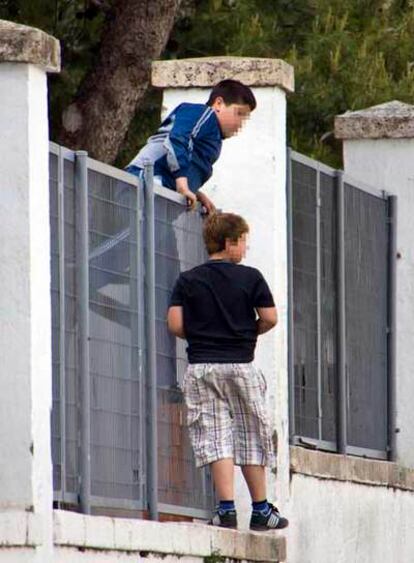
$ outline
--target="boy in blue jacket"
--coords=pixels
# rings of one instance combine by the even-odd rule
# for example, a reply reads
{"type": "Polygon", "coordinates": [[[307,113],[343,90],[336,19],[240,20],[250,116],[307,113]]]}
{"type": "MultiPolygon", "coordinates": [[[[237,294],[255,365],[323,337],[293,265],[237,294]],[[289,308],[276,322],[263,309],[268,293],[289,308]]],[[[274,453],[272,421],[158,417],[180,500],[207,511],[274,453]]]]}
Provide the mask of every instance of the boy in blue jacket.
{"type": "Polygon", "coordinates": [[[223,139],[231,137],[237,133],[256,106],[256,100],[250,88],[235,80],[222,80],[214,87],[206,104],[182,103],[169,114],[155,134],[148,139],[147,143],[129,164],[126,170],[136,175],[140,175],[147,160],[154,164],[154,175],[160,177],[163,186],[176,191],[185,196],[190,207],[194,209],[198,199],[209,213],[215,210],[214,205],[206,195],[198,190],[211,177],[213,164],[219,158],[223,139]]]}

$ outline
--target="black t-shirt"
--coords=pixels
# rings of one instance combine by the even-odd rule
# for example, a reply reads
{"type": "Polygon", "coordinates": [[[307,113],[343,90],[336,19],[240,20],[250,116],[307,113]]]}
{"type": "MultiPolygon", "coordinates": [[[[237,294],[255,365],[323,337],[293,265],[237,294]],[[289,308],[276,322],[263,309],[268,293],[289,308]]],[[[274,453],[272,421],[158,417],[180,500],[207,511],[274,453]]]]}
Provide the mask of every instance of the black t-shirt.
{"type": "Polygon", "coordinates": [[[188,363],[245,363],[253,361],[257,336],[255,307],[274,307],[274,302],[270,290],[261,273],[254,268],[221,260],[209,260],[209,261],[188,271],[181,273],[174,287],[169,306],[183,306],[184,330],[188,344],[188,363]]]}

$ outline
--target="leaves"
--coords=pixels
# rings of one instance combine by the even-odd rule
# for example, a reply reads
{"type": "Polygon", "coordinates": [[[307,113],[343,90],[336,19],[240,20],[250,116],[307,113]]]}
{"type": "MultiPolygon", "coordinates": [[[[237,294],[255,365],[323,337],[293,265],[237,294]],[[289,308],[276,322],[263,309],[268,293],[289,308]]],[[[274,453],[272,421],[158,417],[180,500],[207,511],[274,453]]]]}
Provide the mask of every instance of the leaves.
{"type": "MultiPolygon", "coordinates": [[[[336,166],[341,164],[341,148],[331,135],[335,115],[345,111],[367,107],[393,99],[414,104],[414,0],[189,0],[176,23],[162,58],[178,58],[220,55],[253,56],[283,58],[295,67],[296,92],[288,99],[288,131],[290,144],[297,150],[336,166]]],[[[0,16],[44,29],[60,38],[63,46],[63,73],[51,78],[52,138],[62,109],[75,94],[81,80],[93,65],[100,45],[102,25],[106,13],[114,1],[84,0],[0,0],[0,16]]],[[[125,164],[157,125],[160,101],[152,90],[138,111],[118,160],[119,164],[125,164]]]]}

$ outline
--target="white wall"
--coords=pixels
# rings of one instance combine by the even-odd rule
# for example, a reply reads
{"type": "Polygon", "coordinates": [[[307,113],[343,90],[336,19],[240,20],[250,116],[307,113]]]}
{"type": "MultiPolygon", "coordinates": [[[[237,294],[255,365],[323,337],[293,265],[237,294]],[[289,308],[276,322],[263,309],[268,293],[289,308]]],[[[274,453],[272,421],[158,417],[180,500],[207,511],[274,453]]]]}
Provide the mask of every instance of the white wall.
{"type": "Polygon", "coordinates": [[[32,511],[42,516],[40,525],[43,547],[36,550],[37,561],[47,562],[51,552],[52,538],[51,521],[52,485],[52,471],[50,445],[51,371],[50,262],[49,235],[48,144],[47,90],[45,71],[35,66],[21,63],[1,63],[0,68],[0,121],[1,137],[0,260],[2,271],[0,278],[0,322],[1,329],[0,352],[2,391],[0,397],[0,510],[32,511]]]}
{"type": "MultiPolygon", "coordinates": [[[[224,141],[221,156],[214,166],[213,176],[203,189],[220,209],[241,214],[250,225],[249,248],[245,263],[258,268],[263,273],[273,292],[279,313],[279,323],[277,328],[259,339],[256,356],[256,363],[263,371],[268,382],[269,410],[272,422],[272,432],[275,428],[279,437],[278,473],[277,482],[271,473],[268,478],[270,500],[277,500],[283,506],[287,500],[289,475],[288,424],[287,373],[287,295],[286,204],[285,176],[286,172],[286,94],[278,87],[261,87],[252,89],[257,99],[257,107],[239,135],[224,141]]],[[[181,102],[206,103],[210,89],[191,89],[165,90],[163,102],[163,116],[181,102]]],[[[247,527],[250,514],[250,497],[239,473],[236,494],[242,527],[247,527]]]]}
{"type": "Polygon", "coordinates": [[[358,179],[398,196],[397,241],[397,249],[401,256],[397,261],[397,348],[396,352],[397,360],[396,372],[397,382],[397,426],[399,430],[396,442],[398,463],[414,468],[414,430],[413,421],[414,387],[414,356],[412,352],[414,340],[414,230],[413,226],[414,200],[414,139],[344,140],[344,162],[345,172],[358,179]]]}
{"type": "Polygon", "coordinates": [[[294,474],[291,485],[291,506],[294,516],[288,529],[287,546],[289,563],[368,563],[372,562],[403,563],[412,563],[414,559],[414,493],[389,488],[326,480],[294,474]]]}

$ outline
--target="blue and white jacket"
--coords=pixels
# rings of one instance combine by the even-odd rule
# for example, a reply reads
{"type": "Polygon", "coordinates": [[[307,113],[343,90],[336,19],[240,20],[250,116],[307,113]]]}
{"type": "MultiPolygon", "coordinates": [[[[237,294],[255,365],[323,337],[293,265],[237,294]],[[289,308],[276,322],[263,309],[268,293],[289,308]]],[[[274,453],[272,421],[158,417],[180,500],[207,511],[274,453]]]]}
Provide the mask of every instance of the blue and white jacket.
{"type": "Polygon", "coordinates": [[[214,111],[211,107],[201,104],[182,103],[170,113],[162,123],[157,132],[147,140],[146,144],[129,164],[127,168],[134,167],[142,170],[146,161],[151,161],[154,165],[154,175],[162,176],[162,182],[164,186],[175,190],[175,179],[183,176],[188,178],[189,187],[194,193],[209,179],[212,173],[212,165],[219,157],[223,139],[218,120],[214,111]]]}

